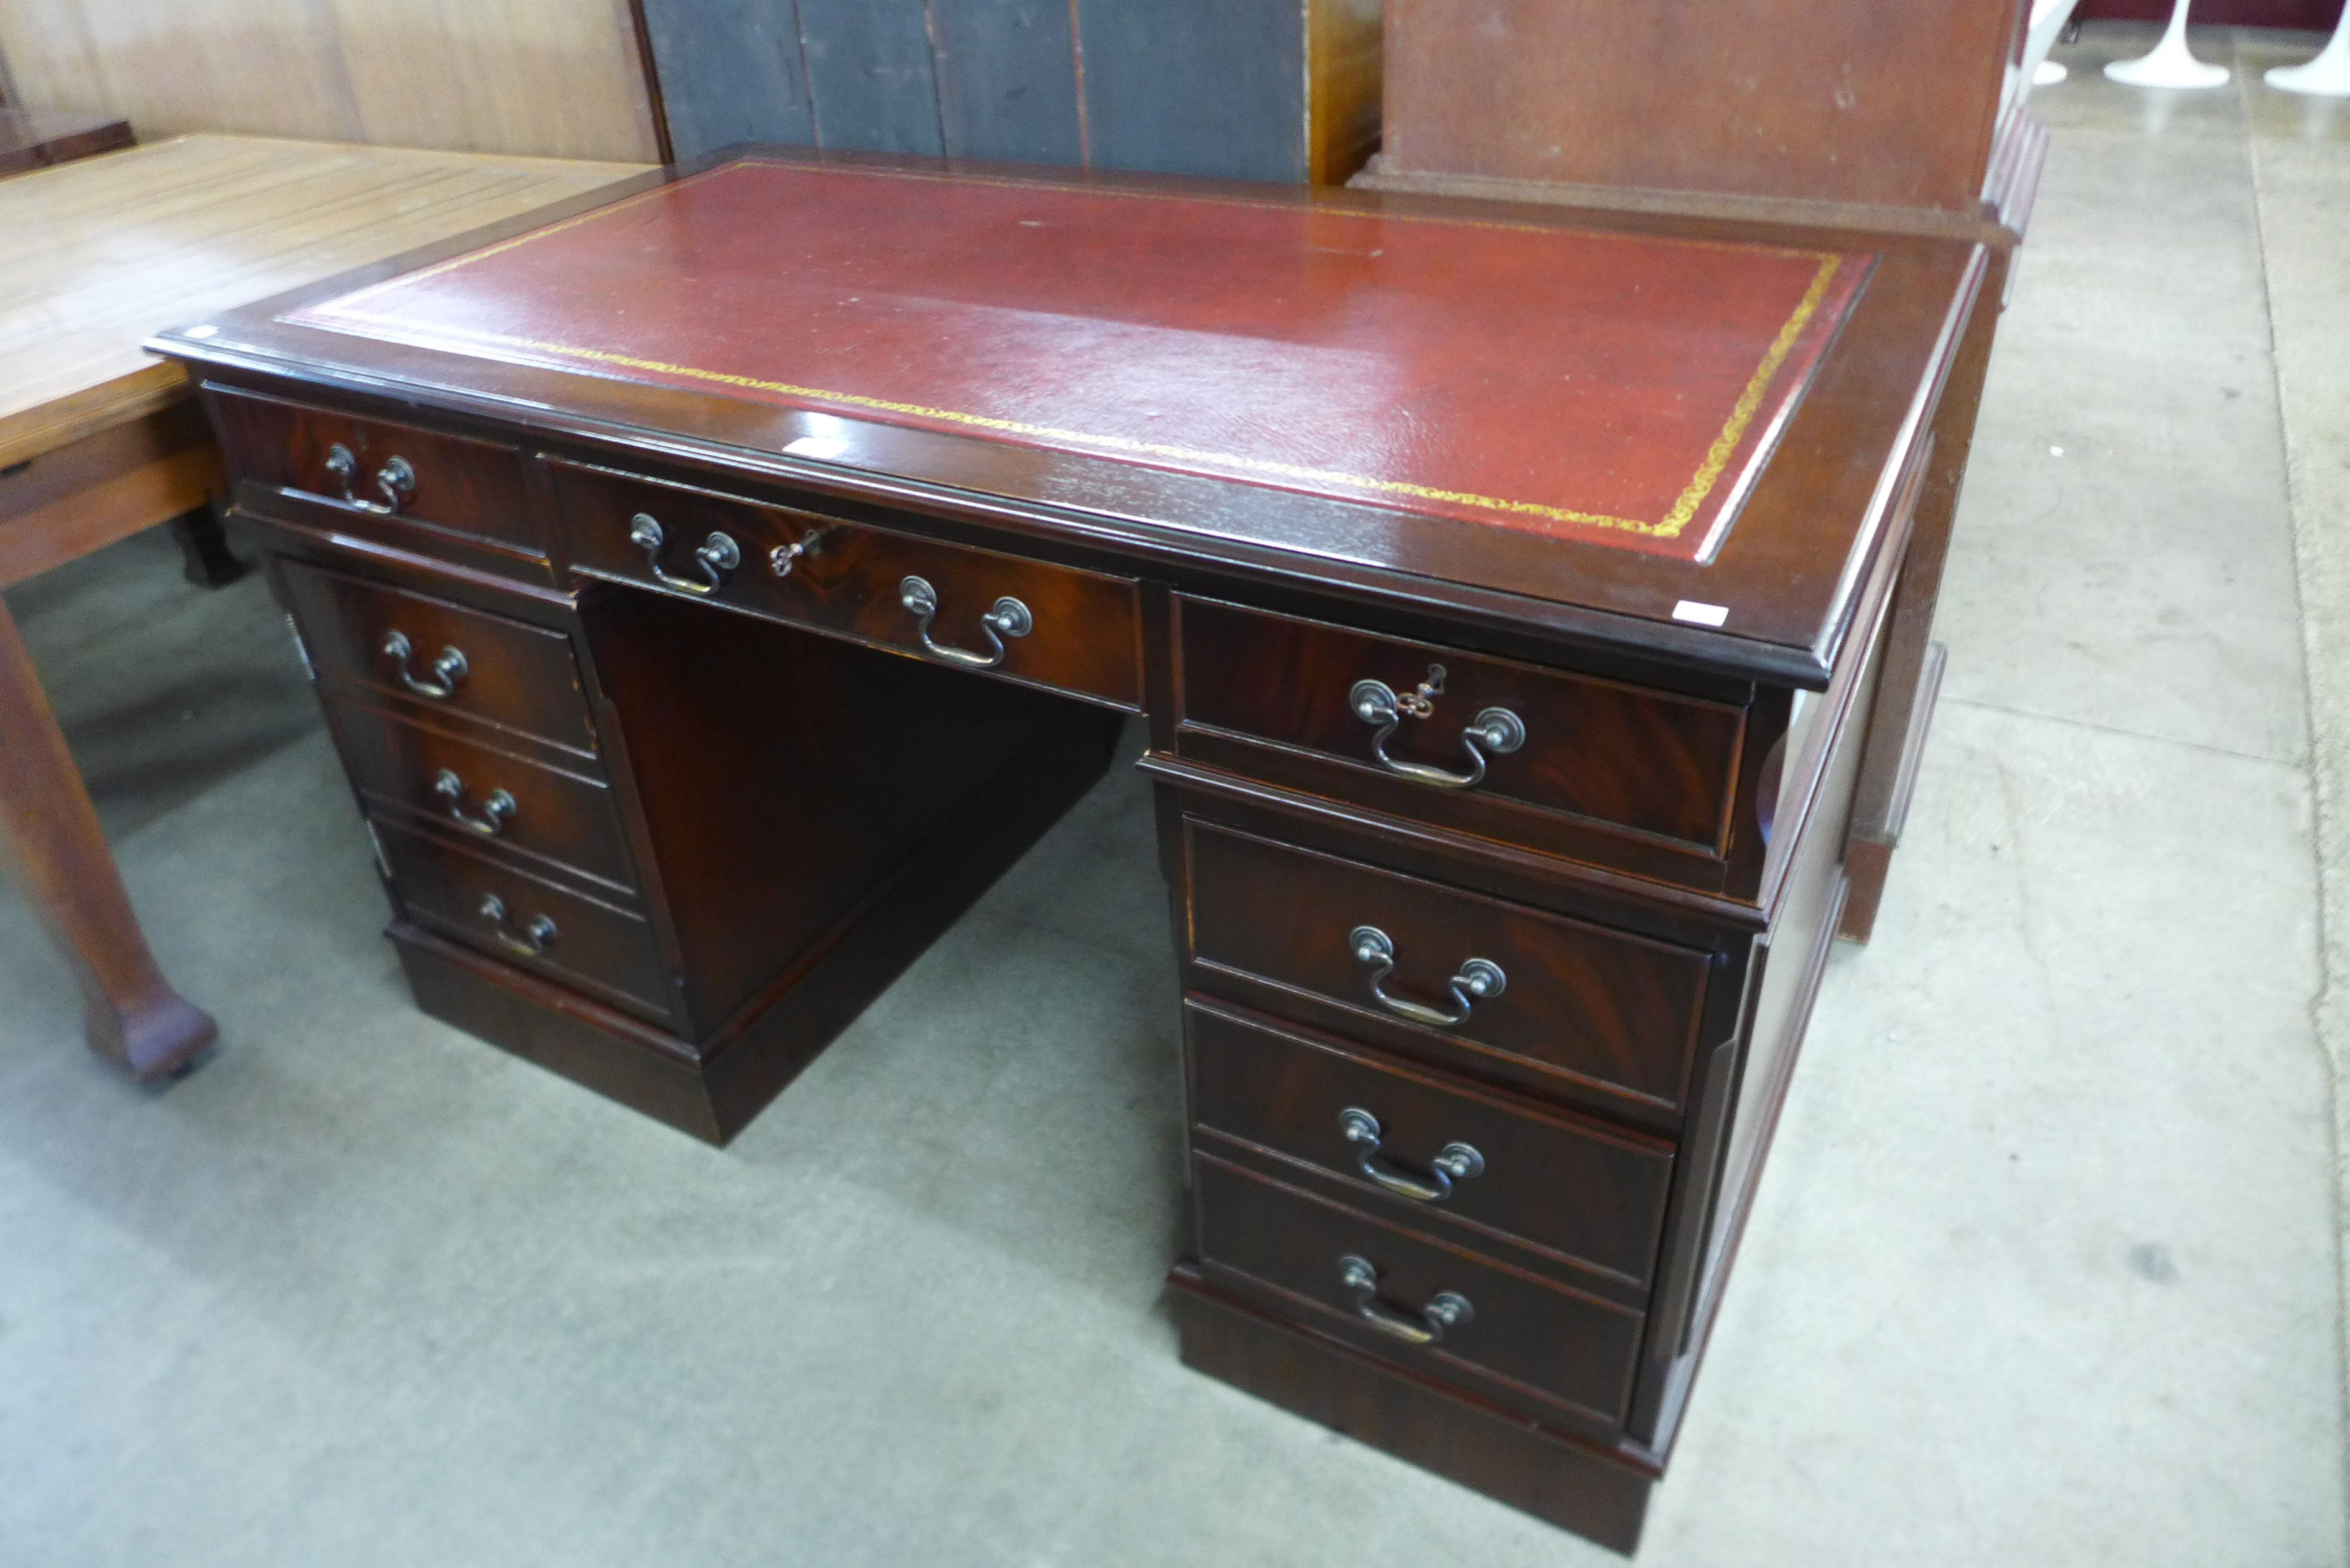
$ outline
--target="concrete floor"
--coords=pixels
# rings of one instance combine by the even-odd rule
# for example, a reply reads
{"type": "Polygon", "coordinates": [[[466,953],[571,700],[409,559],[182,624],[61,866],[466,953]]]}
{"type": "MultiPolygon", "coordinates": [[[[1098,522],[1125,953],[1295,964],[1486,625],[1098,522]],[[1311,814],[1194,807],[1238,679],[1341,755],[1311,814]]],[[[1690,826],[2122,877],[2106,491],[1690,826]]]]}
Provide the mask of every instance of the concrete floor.
{"type": "MultiPolygon", "coordinates": [[[[712,1151],[415,1015],[398,982],[361,836],[278,624],[255,585],[202,597],[179,587],[168,543],[145,536],[12,592],[169,972],[222,1019],[224,1049],[163,1093],[126,1086],[81,1050],[72,991],[16,902],[0,906],[0,1564],[618,1564],[1608,1563],[1610,1555],[1182,1370],[1158,1294],[1178,1212],[1173,989],[1143,790],[1115,775],[727,1151],[712,1151]]],[[[2344,1563],[2344,1386],[2329,1085],[2311,1016],[2322,971],[2309,716],[2268,288],[2282,275],[2341,320],[2344,258],[2267,193],[2287,162],[2294,202],[2350,202],[2350,105],[2276,104],[2257,87],[2159,100],[2090,71],[2039,100],[2057,140],[1986,403],[1943,616],[1951,671],[1877,942],[1835,957],[1740,1265],[1640,1561],[1666,1564],[2344,1563]]],[[[2057,57],[2093,67],[2151,37],[2096,27],[2057,57]]],[[[2298,40],[2212,35],[2204,54],[2274,64],[2298,40]]],[[[2289,415],[2342,425],[2317,377],[2289,415]]]]}

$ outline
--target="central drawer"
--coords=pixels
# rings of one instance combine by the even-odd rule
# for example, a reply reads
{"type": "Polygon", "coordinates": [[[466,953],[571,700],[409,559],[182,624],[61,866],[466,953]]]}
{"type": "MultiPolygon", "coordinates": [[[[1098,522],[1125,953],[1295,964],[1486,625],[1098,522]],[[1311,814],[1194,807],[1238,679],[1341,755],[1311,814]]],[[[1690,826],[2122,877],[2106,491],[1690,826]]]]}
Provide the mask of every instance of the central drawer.
{"type": "Polygon", "coordinates": [[[1140,621],[1137,586],[1128,579],[841,521],[778,506],[549,459],[546,466],[574,566],[598,576],[709,599],[874,646],[1138,710],[1140,702],[1140,621]]]}
{"type": "Polygon", "coordinates": [[[1670,1111],[1684,1101],[1709,971],[1708,954],[1262,838],[1187,816],[1183,841],[1190,895],[1185,942],[1204,989],[1232,991],[1227,975],[1428,1033],[1471,1052],[1504,1057],[1515,1065],[1670,1111]]]}

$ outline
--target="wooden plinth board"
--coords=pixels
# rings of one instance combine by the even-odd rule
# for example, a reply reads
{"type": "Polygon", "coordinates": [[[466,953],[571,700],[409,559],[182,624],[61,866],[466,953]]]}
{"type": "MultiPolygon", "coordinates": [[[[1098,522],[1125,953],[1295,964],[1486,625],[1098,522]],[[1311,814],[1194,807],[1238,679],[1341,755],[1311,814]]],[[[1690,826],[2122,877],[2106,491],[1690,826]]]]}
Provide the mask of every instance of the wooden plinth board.
{"type": "Polygon", "coordinates": [[[1212,1288],[1190,1265],[1179,1264],[1168,1278],[1183,1363],[1281,1407],[1627,1555],[1637,1549],[1655,1471],[1453,1391],[1295,1324],[1277,1321],[1212,1288]]]}

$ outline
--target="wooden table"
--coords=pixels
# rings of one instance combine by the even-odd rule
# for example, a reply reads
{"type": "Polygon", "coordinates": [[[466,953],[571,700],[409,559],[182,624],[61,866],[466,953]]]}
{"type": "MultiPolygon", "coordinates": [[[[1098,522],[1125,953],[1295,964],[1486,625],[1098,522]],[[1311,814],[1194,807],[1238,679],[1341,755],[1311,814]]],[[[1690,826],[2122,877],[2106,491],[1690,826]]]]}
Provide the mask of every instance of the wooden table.
{"type": "MultiPolygon", "coordinates": [[[[161,522],[203,512],[223,489],[219,461],[181,368],[140,350],[147,334],[634,173],[635,167],[203,136],[184,138],[0,180],[0,588],[161,522]]],[[[0,604],[0,816],[12,870],[82,982],[89,1045],[143,1080],[176,1070],[213,1038],[213,1021],[177,995],[158,971],[134,918],[89,803],[13,621],[0,604]]],[[[187,535],[202,550],[219,548],[216,531],[192,525],[187,535]]]]}
{"type": "Polygon", "coordinates": [[[1169,1284],[1189,1364],[1627,1551],[1670,1449],[1770,1140],[1845,895],[1844,830],[1940,400],[1989,264],[1980,243],[1909,234],[774,151],[642,181],[168,334],[160,346],[194,365],[251,533],[296,625],[394,906],[390,938],[426,1011],[710,1140],[734,1133],[1101,774],[1128,715],[1144,714],[1181,992],[1190,1220],[1169,1284]]]}

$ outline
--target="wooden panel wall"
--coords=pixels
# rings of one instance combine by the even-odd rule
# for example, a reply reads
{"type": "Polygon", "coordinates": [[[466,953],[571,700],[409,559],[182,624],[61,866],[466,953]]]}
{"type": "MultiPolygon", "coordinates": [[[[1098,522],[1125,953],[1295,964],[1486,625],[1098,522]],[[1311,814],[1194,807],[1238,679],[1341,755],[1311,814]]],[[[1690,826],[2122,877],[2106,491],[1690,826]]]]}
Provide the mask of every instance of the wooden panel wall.
{"type": "Polygon", "coordinates": [[[1380,0],[640,0],[675,154],[682,159],[747,139],[1282,181],[1343,180],[1369,154],[1378,134],[1380,0]]]}
{"type": "Polygon", "coordinates": [[[966,0],[962,4],[935,6],[931,12],[941,67],[937,77],[943,145],[967,156],[1068,164],[1085,163],[1087,154],[1075,68],[1074,9],[1066,0],[966,0]]]}
{"type": "Polygon", "coordinates": [[[0,54],[24,106],[126,114],[143,140],[195,130],[233,131],[314,140],[625,161],[652,161],[657,145],[628,0],[5,0],[0,6],[0,54]]]}
{"type": "Polygon", "coordinates": [[[814,140],[813,117],[795,11],[790,0],[641,0],[647,42],[658,66],[671,153],[680,159],[740,141],[809,142],[814,140]]]}
{"type": "Polygon", "coordinates": [[[1309,50],[1309,179],[1315,183],[1344,183],[1379,148],[1381,134],[1384,30],[1381,0],[1310,0],[1309,50]]]}
{"type": "Polygon", "coordinates": [[[1301,182],[1307,177],[1305,18],[1295,0],[1076,0],[1084,58],[1087,118],[1093,164],[1103,167],[1301,182]]]}
{"type": "Polygon", "coordinates": [[[2002,104],[2003,74],[2022,16],[2018,0],[1388,0],[1383,170],[1971,212],[1977,209],[2002,104]]]}

